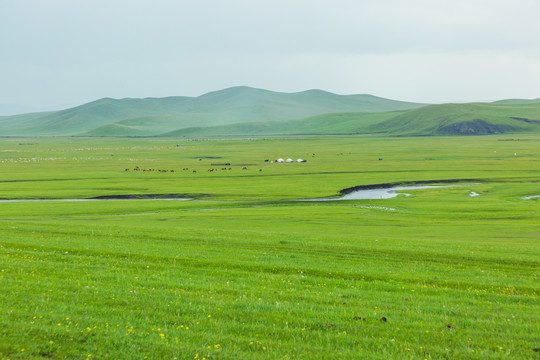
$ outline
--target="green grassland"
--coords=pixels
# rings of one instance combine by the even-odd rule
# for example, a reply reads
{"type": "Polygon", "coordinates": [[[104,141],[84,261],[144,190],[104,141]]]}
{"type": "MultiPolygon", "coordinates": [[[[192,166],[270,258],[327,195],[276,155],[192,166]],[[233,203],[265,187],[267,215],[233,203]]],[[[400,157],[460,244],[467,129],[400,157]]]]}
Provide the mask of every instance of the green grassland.
{"type": "Polygon", "coordinates": [[[538,274],[540,267],[540,198],[522,199],[540,194],[540,137],[534,135],[450,137],[383,137],[363,136],[311,136],[226,138],[0,138],[0,199],[70,199],[121,195],[174,194],[194,201],[152,200],[0,202],[0,359],[357,359],[538,359],[540,311],[538,274]],[[391,199],[314,202],[300,202],[295,200],[338,196],[339,190],[360,185],[451,180],[466,186],[413,190],[391,199]],[[306,158],[306,163],[275,164],[265,160],[306,158]],[[481,195],[471,198],[471,190],[481,195]]]}

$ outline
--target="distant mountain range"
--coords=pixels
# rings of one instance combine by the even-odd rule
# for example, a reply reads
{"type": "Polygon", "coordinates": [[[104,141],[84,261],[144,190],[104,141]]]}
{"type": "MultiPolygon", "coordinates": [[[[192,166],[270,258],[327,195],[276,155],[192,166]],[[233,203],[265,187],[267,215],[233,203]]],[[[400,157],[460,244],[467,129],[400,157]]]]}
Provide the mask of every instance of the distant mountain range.
{"type": "Polygon", "coordinates": [[[0,116],[0,136],[200,136],[225,135],[317,134],[371,133],[392,136],[453,135],[474,135],[503,133],[540,132],[540,99],[532,100],[515,99],[486,103],[452,104],[431,105],[391,100],[369,95],[339,95],[319,90],[311,90],[295,93],[283,93],[247,87],[234,87],[194,97],[177,97],[134,99],[118,99],[105,98],[66,110],[8,116],[0,116]]]}

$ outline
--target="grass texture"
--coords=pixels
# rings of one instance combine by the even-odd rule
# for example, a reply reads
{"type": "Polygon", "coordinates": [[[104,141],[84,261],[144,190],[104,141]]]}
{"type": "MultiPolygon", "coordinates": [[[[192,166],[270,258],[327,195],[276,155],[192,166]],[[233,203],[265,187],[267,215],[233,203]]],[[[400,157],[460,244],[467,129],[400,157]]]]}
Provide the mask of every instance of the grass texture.
{"type": "Polygon", "coordinates": [[[540,194],[539,137],[517,136],[410,138],[376,138],[361,136],[332,136],[275,138],[183,139],[163,138],[135,139],[15,138],[0,140],[0,199],[70,199],[120,195],[167,194],[189,197],[195,201],[152,200],[0,202],[0,359],[359,359],[538,359],[540,311],[538,273],[540,262],[540,198],[522,199],[540,194]],[[296,199],[337,197],[340,189],[363,185],[452,179],[466,186],[413,190],[391,199],[314,202],[300,202],[296,199]],[[305,158],[308,163],[270,163],[279,158],[305,158]]]}

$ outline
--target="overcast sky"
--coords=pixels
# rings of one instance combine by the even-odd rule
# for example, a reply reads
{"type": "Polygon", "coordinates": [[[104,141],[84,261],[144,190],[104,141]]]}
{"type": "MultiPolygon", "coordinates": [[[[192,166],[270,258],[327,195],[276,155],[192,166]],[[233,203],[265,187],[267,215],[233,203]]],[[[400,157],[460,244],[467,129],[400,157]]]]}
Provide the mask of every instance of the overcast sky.
{"type": "Polygon", "coordinates": [[[233,86],[244,85],[276,91],[293,92],[316,88],[340,94],[370,94],[393,99],[422,102],[490,101],[506,98],[540,98],[540,1],[534,0],[145,0],[0,0],[0,102],[26,105],[38,110],[66,108],[104,97],[159,97],[179,95],[193,96],[233,86]]]}

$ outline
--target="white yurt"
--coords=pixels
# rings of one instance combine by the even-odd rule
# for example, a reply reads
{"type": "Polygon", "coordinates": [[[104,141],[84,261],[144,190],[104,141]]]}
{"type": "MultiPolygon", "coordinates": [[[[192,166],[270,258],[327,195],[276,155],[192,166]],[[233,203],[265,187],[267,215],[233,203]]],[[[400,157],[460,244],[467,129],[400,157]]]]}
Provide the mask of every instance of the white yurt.
{"type": "Polygon", "coordinates": [[[289,158],[285,161],[288,163],[290,163],[294,162],[293,159],[289,158]]]}
{"type": "Polygon", "coordinates": [[[275,161],[278,163],[283,163],[284,161],[284,159],[280,158],[275,161]]]}
{"type": "Polygon", "coordinates": [[[307,161],[300,158],[295,161],[299,163],[307,162],[307,161]]]}

